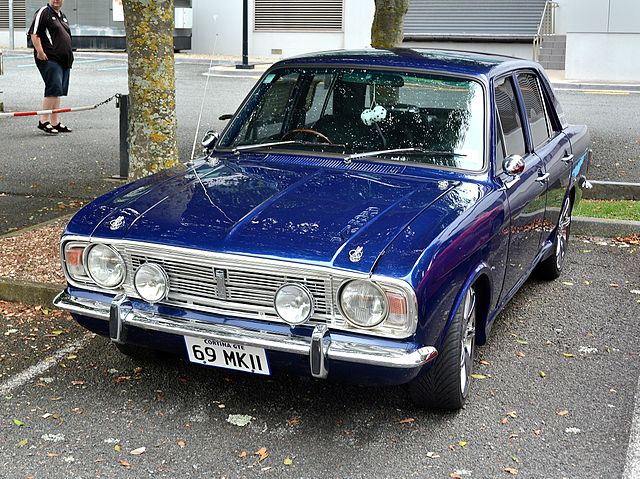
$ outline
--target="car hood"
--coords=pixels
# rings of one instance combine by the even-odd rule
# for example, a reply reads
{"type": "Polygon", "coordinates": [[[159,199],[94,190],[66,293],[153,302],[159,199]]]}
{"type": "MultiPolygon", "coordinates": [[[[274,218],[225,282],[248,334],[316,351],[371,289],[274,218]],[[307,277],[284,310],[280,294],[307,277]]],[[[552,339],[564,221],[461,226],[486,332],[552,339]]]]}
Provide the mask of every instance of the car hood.
{"type": "Polygon", "coordinates": [[[96,238],[119,239],[158,243],[172,246],[289,260],[365,272],[371,272],[378,258],[390,242],[421,212],[451,188],[453,184],[446,181],[413,177],[404,177],[386,172],[357,171],[357,167],[340,169],[281,163],[218,160],[210,163],[202,163],[174,177],[155,182],[145,182],[138,188],[132,188],[111,201],[108,208],[101,207],[106,214],[91,234],[96,238]]]}

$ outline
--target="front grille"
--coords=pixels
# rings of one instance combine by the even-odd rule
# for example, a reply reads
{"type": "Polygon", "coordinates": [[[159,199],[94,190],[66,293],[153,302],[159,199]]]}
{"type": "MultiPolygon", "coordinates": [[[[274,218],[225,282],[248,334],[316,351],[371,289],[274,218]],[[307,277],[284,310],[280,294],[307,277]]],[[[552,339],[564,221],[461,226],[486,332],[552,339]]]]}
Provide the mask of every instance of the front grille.
{"type": "Polygon", "coordinates": [[[164,304],[201,310],[226,315],[254,319],[282,321],[277,315],[273,304],[276,291],[284,284],[293,283],[302,285],[313,295],[314,313],[310,322],[337,327],[345,326],[334,300],[341,283],[352,276],[333,275],[306,269],[293,263],[269,264],[246,257],[221,258],[195,252],[190,254],[128,244],[115,246],[126,262],[128,280],[123,285],[126,295],[133,297],[139,297],[133,285],[134,273],[141,264],[148,262],[161,265],[169,276],[170,291],[164,304]]]}

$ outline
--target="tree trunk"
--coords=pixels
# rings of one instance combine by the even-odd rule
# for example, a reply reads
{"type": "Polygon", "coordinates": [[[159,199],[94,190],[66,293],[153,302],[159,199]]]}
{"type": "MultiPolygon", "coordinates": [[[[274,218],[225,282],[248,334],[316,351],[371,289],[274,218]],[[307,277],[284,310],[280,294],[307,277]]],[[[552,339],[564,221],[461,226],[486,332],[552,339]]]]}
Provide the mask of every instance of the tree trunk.
{"type": "Polygon", "coordinates": [[[372,47],[377,48],[392,48],[401,46],[403,39],[403,30],[404,18],[409,6],[409,0],[375,0],[375,13],[371,31],[372,47]]]}
{"type": "Polygon", "coordinates": [[[174,0],[124,0],[125,27],[127,40],[129,100],[129,142],[130,176],[136,179],[179,164],[176,136],[175,81],[173,38],[174,18],[174,0]]]}

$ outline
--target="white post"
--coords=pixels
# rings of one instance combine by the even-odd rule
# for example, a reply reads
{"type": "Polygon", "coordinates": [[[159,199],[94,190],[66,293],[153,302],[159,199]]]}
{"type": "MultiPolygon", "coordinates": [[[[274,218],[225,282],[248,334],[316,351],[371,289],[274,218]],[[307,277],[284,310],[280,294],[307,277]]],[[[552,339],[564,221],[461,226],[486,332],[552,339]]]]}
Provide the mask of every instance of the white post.
{"type": "Polygon", "coordinates": [[[14,41],[14,27],[13,4],[13,0],[9,0],[8,4],[9,14],[9,34],[10,38],[9,40],[10,50],[14,50],[15,46],[14,41]]]}

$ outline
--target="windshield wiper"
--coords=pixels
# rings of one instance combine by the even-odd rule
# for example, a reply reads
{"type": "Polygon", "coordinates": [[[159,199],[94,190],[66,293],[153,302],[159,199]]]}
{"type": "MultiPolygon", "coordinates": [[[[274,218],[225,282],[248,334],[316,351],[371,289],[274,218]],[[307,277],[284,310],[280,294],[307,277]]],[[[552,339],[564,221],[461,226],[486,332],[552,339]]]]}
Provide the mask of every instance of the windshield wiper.
{"type": "Polygon", "coordinates": [[[287,141],[282,141],[263,143],[242,145],[234,147],[232,151],[235,155],[236,154],[241,151],[247,151],[255,149],[259,149],[265,147],[269,147],[282,145],[289,144],[300,143],[299,141],[293,140],[285,140],[287,141]]]}
{"type": "Polygon", "coordinates": [[[346,157],[344,161],[348,164],[354,159],[359,158],[389,154],[397,153],[424,154],[442,156],[449,156],[464,157],[467,155],[448,151],[430,150],[414,147],[410,147],[408,148],[403,148],[384,150],[379,150],[352,154],[346,157]]]}

